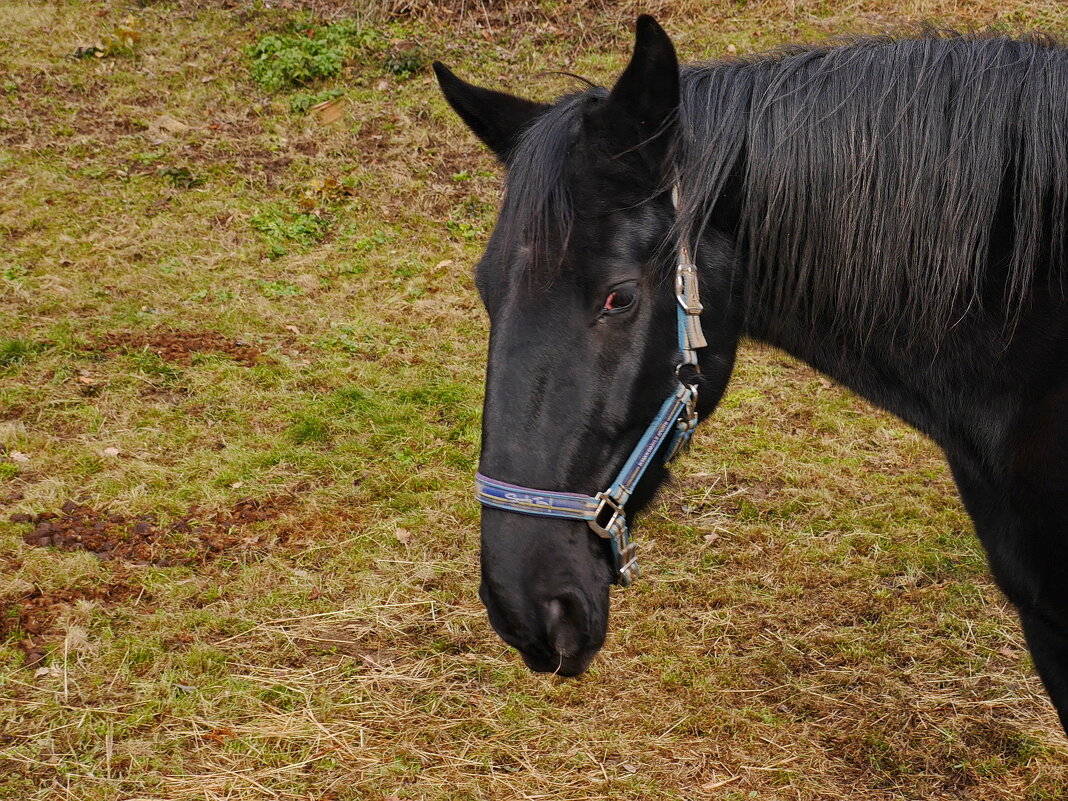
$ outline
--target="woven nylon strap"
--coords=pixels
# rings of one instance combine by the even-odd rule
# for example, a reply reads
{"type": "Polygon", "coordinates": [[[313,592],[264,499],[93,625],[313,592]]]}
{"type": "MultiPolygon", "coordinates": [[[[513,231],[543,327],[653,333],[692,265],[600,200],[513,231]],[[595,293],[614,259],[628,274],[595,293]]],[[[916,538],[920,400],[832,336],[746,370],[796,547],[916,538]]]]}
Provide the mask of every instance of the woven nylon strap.
{"type": "Polygon", "coordinates": [[[667,399],[608,490],[595,496],[578,493],[536,490],[496,480],[479,473],[475,476],[475,495],[480,504],[498,509],[543,517],[586,521],[596,533],[610,541],[617,583],[627,587],[640,573],[636,558],[636,544],[632,541],[624,510],[625,504],[666,438],[674,432],[668,458],[678,451],[692,434],[692,427],[680,428],[678,422],[696,394],[696,390],[681,384],[676,393],[667,399]]]}

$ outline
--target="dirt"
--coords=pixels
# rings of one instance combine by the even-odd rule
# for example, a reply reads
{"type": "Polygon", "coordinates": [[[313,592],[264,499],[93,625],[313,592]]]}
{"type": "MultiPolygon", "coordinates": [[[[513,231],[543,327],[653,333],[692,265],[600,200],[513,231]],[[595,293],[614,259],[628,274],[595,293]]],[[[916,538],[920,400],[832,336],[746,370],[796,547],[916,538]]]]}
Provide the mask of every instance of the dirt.
{"type": "Polygon", "coordinates": [[[34,667],[43,662],[47,654],[46,645],[55,642],[55,621],[66,611],[81,601],[94,601],[104,603],[114,603],[123,602],[135,597],[142,602],[147,602],[151,599],[142,591],[134,589],[120,581],[87,589],[65,589],[46,593],[35,587],[24,596],[6,604],[4,614],[0,616],[0,641],[4,641],[17,632],[25,635],[14,644],[24,655],[23,667],[34,667]]]}
{"type": "Polygon", "coordinates": [[[241,531],[247,525],[276,518],[288,504],[288,499],[269,498],[258,500],[249,498],[238,501],[231,509],[211,512],[193,508],[178,519],[163,524],[154,514],[130,516],[100,510],[72,501],[65,503],[59,512],[46,512],[35,515],[17,514],[11,517],[12,522],[30,524],[34,528],[22,537],[29,546],[52,547],[68,551],[85,550],[104,560],[115,560],[160,566],[190,565],[201,564],[224,552],[260,544],[261,538],[241,531]]]}
{"type": "Polygon", "coordinates": [[[111,582],[87,589],[65,589],[47,592],[35,587],[16,600],[9,602],[0,618],[0,642],[17,633],[23,635],[15,644],[25,654],[24,667],[33,667],[43,662],[49,645],[56,642],[55,622],[65,611],[80,601],[111,603],[125,602],[134,597],[144,605],[152,600],[141,590],[133,588],[122,578],[128,571],[126,564],[166,566],[203,564],[223,553],[258,546],[264,542],[261,536],[244,531],[248,525],[274,519],[290,504],[291,498],[269,498],[258,500],[249,498],[240,500],[229,509],[211,512],[193,509],[178,519],[163,523],[153,514],[130,516],[100,510],[70,500],[57,512],[11,515],[11,522],[33,526],[22,538],[29,546],[57,548],[68,551],[86,550],[102,560],[114,563],[111,582]]]}
{"type": "Polygon", "coordinates": [[[263,357],[262,351],[248,343],[226,337],[217,332],[205,331],[179,331],[171,329],[162,329],[152,332],[121,332],[108,334],[96,342],[96,346],[99,351],[107,353],[128,353],[147,349],[165,361],[189,366],[195,353],[217,353],[230,357],[240,364],[250,367],[258,363],[263,357]]]}

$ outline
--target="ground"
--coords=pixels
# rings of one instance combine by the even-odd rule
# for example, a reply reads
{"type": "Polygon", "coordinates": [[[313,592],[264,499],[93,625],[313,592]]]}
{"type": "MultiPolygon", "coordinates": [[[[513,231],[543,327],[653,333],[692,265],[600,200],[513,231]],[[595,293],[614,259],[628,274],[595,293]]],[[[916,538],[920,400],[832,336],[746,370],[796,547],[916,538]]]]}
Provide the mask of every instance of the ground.
{"type": "MultiPolygon", "coordinates": [[[[500,172],[439,98],[427,65],[437,57],[470,79],[547,99],[574,86],[554,68],[609,82],[626,60],[635,3],[390,2],[356,10],[346,3],[6,2],[0,17],[0,506],[0,797],[28,799],[854,799],[1062,799],[1068,796],[1068,744],[1034,674],[1012,612],[994,586],[938,451],[922,437],[778,352],[746,345],[729,394],[638,531],[646,576],[613,599],[610,640],[589,673],[576,681],[533,675],[490,630],[477,597],[477,507],[473,500],[486,324],[470,278],[499,198],[500,172]],[[336,74],[326,53],[312,58],[298,87],[276,61],[256,69],[257,52],[327,40],[345,34],[336,74]]],[[[1068,32],[1068,11],[1057,1],[1014,4],[1010,14],[987,2],[658,2],[641,6],[660,15],[686,61],[924,20],[938,24],[1068,32]]]]}

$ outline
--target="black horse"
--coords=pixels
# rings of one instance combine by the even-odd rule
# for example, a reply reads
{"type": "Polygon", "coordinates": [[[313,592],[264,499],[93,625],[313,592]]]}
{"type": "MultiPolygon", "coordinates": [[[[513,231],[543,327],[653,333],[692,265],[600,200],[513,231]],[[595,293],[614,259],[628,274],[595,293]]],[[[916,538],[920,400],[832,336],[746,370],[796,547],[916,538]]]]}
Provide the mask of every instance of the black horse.
{"type": "MultiPolygon", "coordinates": [[[[710,414],[727,386],[739,337],[750,336],[791,353],[921,430],[943,448],[1000,587],[1015,604],[1036,666],[1068,730],[1068,209],[1068,52],[1050,39],[926,32],[905,38],[865,37],[827,47],[797,47],[680,70],[671,41],[652,17],[642,16],[631,62],[610,92],[595,86],[547,105],[466,84],[439,63],[434,66],[447,101],[508,168],[500,218],[477,270],[477,284],[491,321],[480,472],[523,487],[596,494],[614,477],[677,382],[676,298],[671,284],[678,247],[692,246],[699,271],[706,345],[699,353],[698,414],[710,414]]],[[[583,672],[604,641],[613,568],[608,546],[581,520],[554,519],[487,507],[482,514],[482,597],[495,630],[536,670],[572,675],[583,672]]],[[[627,504],[629,515],[648,503],[664,478],[664,444],[627,504]]]]}

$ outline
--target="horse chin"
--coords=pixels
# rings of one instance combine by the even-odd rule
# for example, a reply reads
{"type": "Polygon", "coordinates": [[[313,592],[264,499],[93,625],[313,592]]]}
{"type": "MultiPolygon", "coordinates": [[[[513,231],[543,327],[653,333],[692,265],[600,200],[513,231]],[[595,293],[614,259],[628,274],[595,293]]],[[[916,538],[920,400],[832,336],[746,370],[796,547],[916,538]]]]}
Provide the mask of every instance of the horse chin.
{"type": "Polygon", "coordinates": [[[594,649],[574,656],[567,656],[555,655],[548,657],[541,655],[529,655],[521,651],[520,653],[526,666],[533,672],[551,674],[567,677],[576,677],[586,671],[600,649],[594,649]]]}

